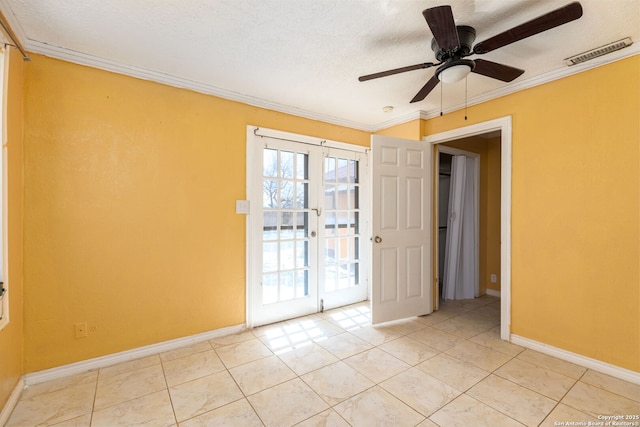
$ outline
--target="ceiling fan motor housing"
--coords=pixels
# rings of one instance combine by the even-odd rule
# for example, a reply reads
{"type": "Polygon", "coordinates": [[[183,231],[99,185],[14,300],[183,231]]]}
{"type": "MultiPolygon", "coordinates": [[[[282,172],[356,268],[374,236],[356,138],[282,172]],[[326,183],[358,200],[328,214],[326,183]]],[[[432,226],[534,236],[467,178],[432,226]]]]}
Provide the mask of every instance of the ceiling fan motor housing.
{"type": "Polygon", "coordinates": [[[474,28],[469,26],[456,26],[459,40],[459,48],[451,51],[442,50],[434,37],[431,43],[431,47],[438,61],[444,62],[452,58],[459,59],[468,56],[472,53],[472,47],[476,37],[476,32],[474,28]]]}

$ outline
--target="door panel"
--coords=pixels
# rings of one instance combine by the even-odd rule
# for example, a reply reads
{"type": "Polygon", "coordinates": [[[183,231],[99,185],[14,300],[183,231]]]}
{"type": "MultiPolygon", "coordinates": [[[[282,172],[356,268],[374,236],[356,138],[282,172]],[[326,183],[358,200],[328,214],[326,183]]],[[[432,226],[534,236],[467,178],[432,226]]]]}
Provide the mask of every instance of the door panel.
{"type": "Polygon", "coordinates": [[[398,204],[399,198],[398,177],[394,176],[380,176],[380,199],[387,201],[380,206],[381,210],[380,215],[381,224],[380,225],[381,230],[389,231],[398,230],[398,204]]]}
{"type": "Polygon", "coordinates": [[[407,188],[407,206],[406,210],[407,216],[407,229],[421,230],[423,228],[424,220],[424,214],[423,210],[424,202],[424,192],[422,179],[413,177],[409,177],[406,182],[407,188]]]}
{"type": "Polygon", "coordinates": [[[423,276],[423,249],[420,245],[415,247],[407,247],[406,251],[407,255],[406,257],[407,261],[407,292],[406,290],[407,299],[418,298],[422,297],[422,293],[423,289],[422,284],[425,279],[423,276]]]}
{"type": "Polygon", "coordinates": [[[377,136],[372,136],[373,177],[372,182],[372,233],[373,237],[372,262],[372,320],[374,324],[392,320],[431,313],[432,309],[431,236],[432,218],[431,205],[432,183],[432,146],[420,142],[377,136]]]}

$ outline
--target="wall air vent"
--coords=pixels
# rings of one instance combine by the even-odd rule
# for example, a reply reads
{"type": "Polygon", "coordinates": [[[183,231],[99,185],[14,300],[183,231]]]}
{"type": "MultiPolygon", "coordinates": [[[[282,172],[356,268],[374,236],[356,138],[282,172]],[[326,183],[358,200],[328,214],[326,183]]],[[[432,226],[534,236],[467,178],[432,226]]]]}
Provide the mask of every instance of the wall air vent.
{"type": "Polygon", "coordinates": [[[587,61],[610,53],[621,49],[629,46],[633,43],[631,38],[627,37],[627,38],[593,49],[565,59],[566,64],[570,66],[579,64],[587,61]]]}

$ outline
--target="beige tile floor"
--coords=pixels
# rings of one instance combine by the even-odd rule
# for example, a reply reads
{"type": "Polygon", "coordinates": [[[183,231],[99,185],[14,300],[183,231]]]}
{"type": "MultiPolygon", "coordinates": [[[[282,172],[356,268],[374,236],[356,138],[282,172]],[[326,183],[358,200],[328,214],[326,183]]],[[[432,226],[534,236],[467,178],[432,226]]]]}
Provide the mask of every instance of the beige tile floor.
{"type": "Polygon", "coordinates": [[[314,426],[555,426],[599,421],[597,416],[640,415],[640,386],[499,340],[500,301],[486,295],[478,299],[443,303],[441,310],[430,315],[371,327],[368,304],[359,304],[260,328],[71,377],[32,386],[25,390],[8,422],[8,426],[33,426],[40,425],[73,426],[314,426]]]}

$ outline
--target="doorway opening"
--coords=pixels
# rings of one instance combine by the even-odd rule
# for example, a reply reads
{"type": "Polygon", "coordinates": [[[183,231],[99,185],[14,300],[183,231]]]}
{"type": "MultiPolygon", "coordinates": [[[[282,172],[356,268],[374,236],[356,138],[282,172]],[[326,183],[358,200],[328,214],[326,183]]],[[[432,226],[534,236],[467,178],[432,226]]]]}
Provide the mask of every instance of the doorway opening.
{"type": "MultiPolygon", "coordinates": [[[[428,136],[425,141],[439,147],[443,144],[469,150],[472,139],[492,141],[485,149],[491,155],[485,155],[480,169],[493,172],[490,178],[488,174],[483,178],[492,189],[492,193],[485,189],[485,197],[490,197],[492,201],[481,202],[480,212],[487,209],[484,203],[490,203],[493,214],[485,215],[490,221],[480,219],[484,231],[480,230],[481,236],[479,240],[485,242],[484,261],[480,255],[480,293],[500,297],[500,335],[503,340],[510,340],[511,300],[510,294],[511,288],[511,161],[512,131],[511,116],[505,117],[428,136]],[[467,143],[467,147],[458,145],[467,143]]],[[[439,303],[441,294],[438,286],[434,291],[439,303]]],[[[480,187],[483,187],[483,180],[481,175],[480,187]]]]}
{"type": "MultiPolygon", "coordinates": [[[[474,139],[463,144],[459,141],[438,145],[438,167],[437,226],[438,292],[442,300],[459,300],[476,298],[485,293],[480,290],[481,277],[480,272],[481,261],[485,261],[486,248],[482,239],[486,236],[486,232],[481,235],[480,230],[486,231],[485,222],[481,223],[480,198],[487,196],[486,185],[481,189],[480,184],[481,160],[487,156],[486,150],[477,150],[484,147],[482,138],[478,136],[479,144],[474,144],[474,139]],[[474,150],[473,151],[454,148],[457,144],[474,150]]],[[[481,218],[486,221],[486,214],[481,218]]]]}

